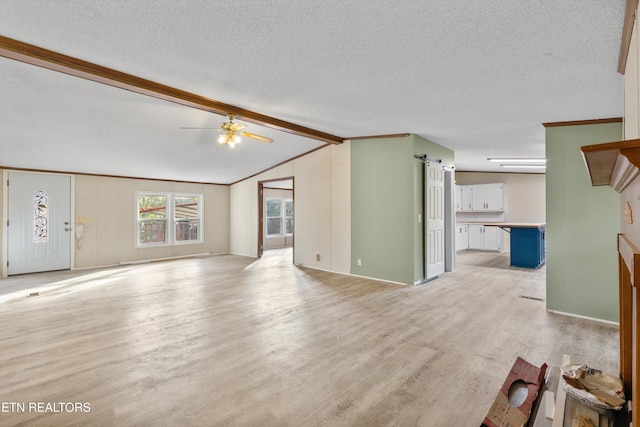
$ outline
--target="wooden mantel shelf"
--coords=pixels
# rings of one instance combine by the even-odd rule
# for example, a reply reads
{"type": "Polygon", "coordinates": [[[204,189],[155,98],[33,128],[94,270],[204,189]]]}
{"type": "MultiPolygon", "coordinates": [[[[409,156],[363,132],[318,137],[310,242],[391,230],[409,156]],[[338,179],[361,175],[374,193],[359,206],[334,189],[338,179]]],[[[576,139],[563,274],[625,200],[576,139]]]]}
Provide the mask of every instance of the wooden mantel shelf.
{"type": "Polygon", "coordinates": [[[629,140],[585,146],[580,147],[591,179],[592,185],[597,186],[608,185],[618,192],[622,192],[640,173],[640,139],[629,140]]]}

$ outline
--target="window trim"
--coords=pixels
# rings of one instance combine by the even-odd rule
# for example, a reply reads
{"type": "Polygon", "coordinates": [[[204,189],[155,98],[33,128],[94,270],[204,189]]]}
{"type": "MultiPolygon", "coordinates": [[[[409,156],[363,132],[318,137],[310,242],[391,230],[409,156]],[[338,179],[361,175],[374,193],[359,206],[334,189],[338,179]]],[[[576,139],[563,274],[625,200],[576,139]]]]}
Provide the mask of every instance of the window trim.
{"type": "Polygon", "coordinates": [[[283,228],[285,237],[288,237],[293,236],[293,229],[295,226],[294,213],[295,207],[294,202],[292,198],[285,198],[283,202],[283,208],[284,212],[283,217],[283,228]],[[286,208],[287,202],[291,202],[292,206],[292,214],[291,216],[287,216],[286,208]],[[286,228],[287,230],[287,219],[291,217],[292,223],[292,231],[291,233],[287,233],[286,228]]]}
{"type": "Polygon", "coordinates": [[[203,217],[204,209],[204,195],[200,193],[174,192],[158,191],[136,191],[134,200],[135,204],[135,213],[136,217],[135,222],[135,242],[136,248],[168,247],[200,244],[204,243],[204,221],[203,217]],[[139,196],[148,195],[162,196],[166,197],[167,202],[165,223],[167,223],[165,231],[165,242],[140,243],[140,224],[141,222],[139,208],[139,196]],[[175,199],[179,197],[198,197],[198,218],[199,222],[198,231],[198,240],[189,240],[177,241],[176,236],[175,199]]]}

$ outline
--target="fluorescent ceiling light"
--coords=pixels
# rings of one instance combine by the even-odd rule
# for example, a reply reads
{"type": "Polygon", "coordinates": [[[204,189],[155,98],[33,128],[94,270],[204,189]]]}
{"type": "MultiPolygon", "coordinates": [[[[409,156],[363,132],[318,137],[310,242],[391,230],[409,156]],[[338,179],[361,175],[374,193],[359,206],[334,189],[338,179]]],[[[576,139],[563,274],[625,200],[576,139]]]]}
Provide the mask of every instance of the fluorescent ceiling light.
{"type": "Polygon", "coordinates": [[[493,162],[506,163],[527,163],[531,164],[546,163],[546,159],[544,158],[488,158],[486,159],[493,162]]]}
{"type": "Polygon", "coordinates": [[[541,164],[536,165],[530,164],[501,164],[500,166],[507,168],[532,168],[545,169],[547,165],[541,164]]]}

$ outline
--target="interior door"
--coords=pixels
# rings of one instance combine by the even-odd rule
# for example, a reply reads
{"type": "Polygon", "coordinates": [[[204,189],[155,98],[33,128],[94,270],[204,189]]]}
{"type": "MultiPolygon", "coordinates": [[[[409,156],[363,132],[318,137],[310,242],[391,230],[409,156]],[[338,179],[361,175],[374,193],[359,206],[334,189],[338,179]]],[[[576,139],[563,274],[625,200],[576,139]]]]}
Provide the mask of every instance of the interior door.
{"type": "Polygon", "coordinates": [[[8,262],[7,271],[8,275],[67,269],[71,267],[71,176],[9,171],[8,178],[8,221],[7,234],[8,262]]]}
{"type": "Polygon", "coordinates": [[[445,211],[444,206],[444,170],[441,164],[428,161],[425,166],[425,210],[426,214],[425,241],[425,280],[432,279],[445,272],[445,226],[444,215],[445,211]]]}

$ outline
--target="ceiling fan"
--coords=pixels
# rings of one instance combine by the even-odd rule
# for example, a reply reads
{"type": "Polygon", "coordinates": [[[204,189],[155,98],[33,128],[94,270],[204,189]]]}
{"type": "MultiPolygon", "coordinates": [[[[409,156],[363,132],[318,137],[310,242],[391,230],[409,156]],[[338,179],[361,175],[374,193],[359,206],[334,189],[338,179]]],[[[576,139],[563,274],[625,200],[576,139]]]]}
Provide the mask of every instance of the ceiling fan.
{"type": "MultiPolygon", "coordinates": [[[[227,145],[233,147],[241,141],[241,137],[246,137],[270,143],[274,140],[273,139],[248,132],[240,131],[247,126],[244,124],[233,121],[237,115],[231,113],[227,114],[228,121],[221,124],[220,128],[216,130],[222,133],[218,138],[218,144],[227,145]]],[[[216,128],[205,128],[181,127],[181,129],[214,129],[216,128]]]]}

